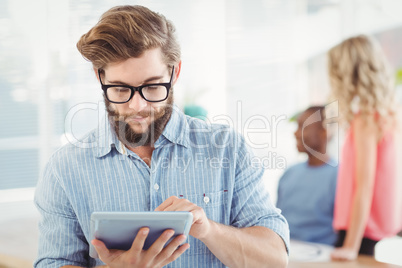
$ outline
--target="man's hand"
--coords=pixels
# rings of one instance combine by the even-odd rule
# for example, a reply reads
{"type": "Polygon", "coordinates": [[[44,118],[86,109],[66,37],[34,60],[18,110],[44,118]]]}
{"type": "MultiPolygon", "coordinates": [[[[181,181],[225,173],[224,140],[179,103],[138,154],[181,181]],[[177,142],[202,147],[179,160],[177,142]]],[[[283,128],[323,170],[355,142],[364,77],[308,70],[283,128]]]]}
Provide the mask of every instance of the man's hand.
{"type": "Polygon", "coordinates": [[[232,267],[286,267],[288,261],[285,244],[278,234],[268,228],[260,226],[237,228],[218,223],[208,219],[203,209],[187,200],[171,196],[155,209],[155,211],[187,211],[193,213],[193,223],[190,230],[190,235],[202,241],[208,248],[225,266],[232,267]]]}
{"type": "Polygon", "coordinates": [[[202,239],[210,232],[211,224],[204,211],[202,208],[192,203],[186,199],[181,199],[175,196],[171,196],[155,209],[155,211],[187,211],[193,213],[193,223],[189,233],[192,236],[198,239],[202,239]]]}
{"type": "Polygon", "coordinates": [[[180,235],[173,239],[169,244],[164,247],[167,242],[174,234],[174,230],[165,230],[162,234],[147,250],[143,250],[144,243],[149,232],[148,228],[145,227],[140,229],[132,244],[131,248],[127,251],[121,250],[108,249],[102,241],[94,239],[91,242],[94,246],[101,260],[110,268],[145,267],[162,267],[175,260],[189,248],[189,244],[187,243],[180,246],[181,243],[185,241],[186,237],[184,235],[180,235]]]}

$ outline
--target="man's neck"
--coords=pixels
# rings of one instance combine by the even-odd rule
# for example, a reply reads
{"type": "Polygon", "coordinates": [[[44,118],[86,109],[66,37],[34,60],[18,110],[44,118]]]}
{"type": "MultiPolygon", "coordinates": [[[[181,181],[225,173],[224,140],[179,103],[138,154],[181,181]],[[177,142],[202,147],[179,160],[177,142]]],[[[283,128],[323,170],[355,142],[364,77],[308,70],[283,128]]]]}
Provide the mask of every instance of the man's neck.
{"type": "Polygon", "coordinates": [[[309,155],[308,158],[308,165],[311,166],[320,166],[326,164],[330,159],[330,158],[327,154],[323,154],[321,155],[323,156],[318,158],[312,155],[309,155]]]}
{"type": "Polygon", "coordinates": [[[137,154],[150,168],[151,164],[152,155],[154,148],[153,146],[147,146],[131,147],[128,146],[127,148],[136,154],[137,154]]]}

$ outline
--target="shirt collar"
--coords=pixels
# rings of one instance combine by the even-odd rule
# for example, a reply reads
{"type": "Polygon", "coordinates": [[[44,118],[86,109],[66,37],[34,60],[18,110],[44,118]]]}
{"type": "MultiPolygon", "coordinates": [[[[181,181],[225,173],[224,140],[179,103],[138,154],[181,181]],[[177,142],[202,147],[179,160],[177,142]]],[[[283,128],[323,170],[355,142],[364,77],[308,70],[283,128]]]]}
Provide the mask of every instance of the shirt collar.
{"type": "Polygon", "coordinates": [[[165,144],[165,139],[172,143],[181,145],[188,148],[190,144],[189,137],[189,127],[186,115],[183,114],[178,107],[174,105],[172,108],[172,113],[170,118],[162,134],[156,142],[154,147],[156,148],[165,144]]]}
{"type": "MultiPolygon", "coordinates": [[[[161,135],[158,139],[155,144],[155,148],[162,146],[168,143],[178,144],[188,148],[190,144],[189,137],[189,127],[186,116],[183,114],[177,106],[173,106],[173,110],[170,118],[161,135]]],[[[98,146],[97,155],[99,158],[104,156],[111,152],[112,148],[115,148],[120,154],[124,155],[128,155],[127,149],[121,141],[117,137],[113,130],[111,128],[110,123],[106,116],[105,117],[106,119],[101,121],[98,130],[98,146]]]]}
{"type": "Polygon", "coordinates": [[[98,129],[98,146],[97,155],[98,157],[102,157],[106,155],[114,148],[121,154],[123,155],[127,155],[127,150],[124,145],[120,141],[112,130],[111,127],[109,120],[107,119],[107,115],[106,115],[104,120],[101,121],[99,126],[98,129]]]}

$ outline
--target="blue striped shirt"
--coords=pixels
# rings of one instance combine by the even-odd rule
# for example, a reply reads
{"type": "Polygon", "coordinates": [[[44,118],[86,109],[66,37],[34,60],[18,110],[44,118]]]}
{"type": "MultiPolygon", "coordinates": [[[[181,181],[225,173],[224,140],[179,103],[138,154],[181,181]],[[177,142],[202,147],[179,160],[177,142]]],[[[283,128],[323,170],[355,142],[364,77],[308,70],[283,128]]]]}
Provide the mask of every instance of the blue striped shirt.
{"type": "MultiPolygon", "coordinates": [[[[38,181],[35,197],[35,203],[42,216],[39,225],[39,251],[35,266],[48,268],[69,265],[89,267],[103,264],[101,260],[89,258],[90,226],[90,214],[95,211],[152,211],[170,196],[183,197],[203,208],[208,218],[220,223],[237,227],[264,226],[273,230],[289,245],[289,229],[286,221],[272,203],[261,179],[263,170],[253,158],[242,137],[226,126],[209,124],[203,121],[186,116],[175,108],[162,134],[155,144],[150,168],[142,159],[122,145],[111,130],[107,120],[80,142],[63,147],[54,153],[46,167],[43,178],[38,181]]],[[[201,241],[189,236],[188,241],[191,246],[183,255],[165,267],[225,267],[201,241]]]]}

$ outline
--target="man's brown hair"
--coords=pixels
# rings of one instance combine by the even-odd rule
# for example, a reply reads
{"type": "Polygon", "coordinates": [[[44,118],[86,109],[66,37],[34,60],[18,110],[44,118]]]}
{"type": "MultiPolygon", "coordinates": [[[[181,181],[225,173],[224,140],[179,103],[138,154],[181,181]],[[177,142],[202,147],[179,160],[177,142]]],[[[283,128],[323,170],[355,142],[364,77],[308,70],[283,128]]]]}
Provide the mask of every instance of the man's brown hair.
{"type": "Polygon", "coordinates": [[[84,58],[91,62],[96,69],[104,69],[109,63],[114,63],[141,56],[146,50],[160,47],[163,55],[163,60],[168,66],[172,66],[180,61],[181,54],[179,45],[175,36],[175,28],[171,22],[162,15],[152,11],[145,7],[141,6],[131,6],[127,5],[114,7],[104,13],[97,24],[87,33],[82,36],[77,44],[77,48],[84,58]]]}

